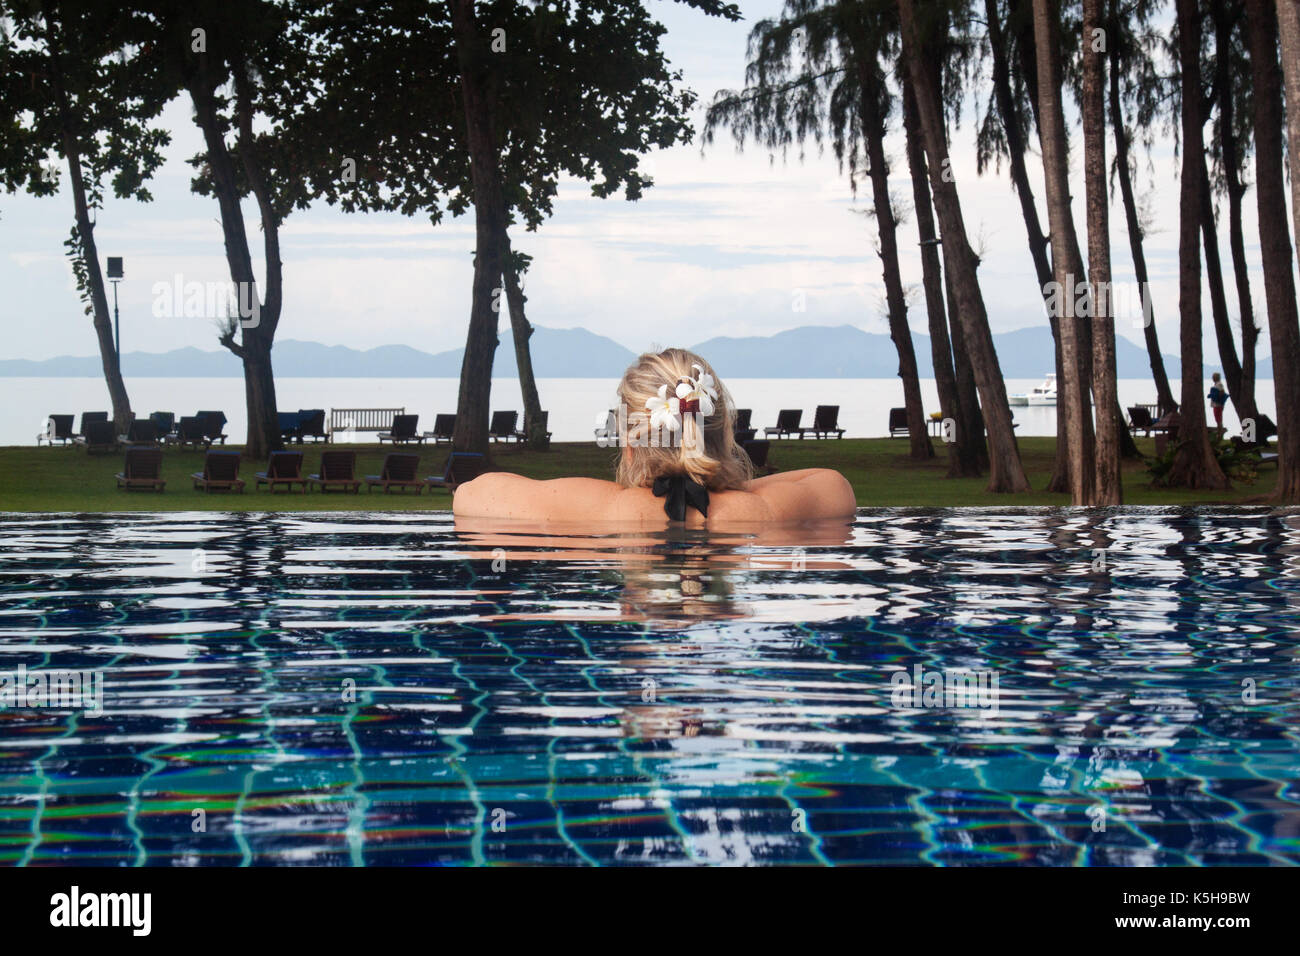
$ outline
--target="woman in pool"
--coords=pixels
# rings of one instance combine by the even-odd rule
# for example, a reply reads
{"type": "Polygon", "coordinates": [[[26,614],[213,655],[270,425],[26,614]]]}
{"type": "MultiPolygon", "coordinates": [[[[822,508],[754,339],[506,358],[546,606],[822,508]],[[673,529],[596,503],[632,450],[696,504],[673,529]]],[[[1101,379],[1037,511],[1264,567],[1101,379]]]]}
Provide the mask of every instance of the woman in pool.
{"type": "Polygon", "coordinates": [[[620,453],[614,481],[575,477],[539,481],[508,473],[488,473],[457,488],[452,509],[457,516],[580,523],[625,522],[660,526],[675,520],[691,528],[849,517],[854,513],[855,497],[849,482],[835,470],[807,469],[754,478],[748,454],[734,442],[735,409],[730,396],[704,359],[682,348],[644,354],[627,370],[617,390],[626,413],[620,417],[620,453]]]}

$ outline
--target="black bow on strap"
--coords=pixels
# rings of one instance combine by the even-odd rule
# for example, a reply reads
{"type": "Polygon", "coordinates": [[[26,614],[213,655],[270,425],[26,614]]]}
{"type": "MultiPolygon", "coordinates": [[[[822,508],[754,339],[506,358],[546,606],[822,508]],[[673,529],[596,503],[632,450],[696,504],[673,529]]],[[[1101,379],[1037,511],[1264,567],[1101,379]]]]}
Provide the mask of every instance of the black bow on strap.
{"type": "Polygon", "coordinates": [[[653,494],[658,497],[665,497],[664,510],[670,519],[676,521],[685,521],[687,504],[691,505],[703,515],[707,516],[709,497],[707,488],[686,475],[657,476],[653,485],[653,494]]]}

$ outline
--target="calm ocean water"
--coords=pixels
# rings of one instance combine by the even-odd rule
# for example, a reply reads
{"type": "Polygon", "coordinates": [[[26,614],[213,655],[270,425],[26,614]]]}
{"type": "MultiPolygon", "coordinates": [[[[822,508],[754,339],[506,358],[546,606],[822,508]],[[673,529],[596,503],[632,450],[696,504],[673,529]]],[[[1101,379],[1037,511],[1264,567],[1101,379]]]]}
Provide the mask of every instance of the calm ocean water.
{"type": "MultiPolygon", "coordinates": [[[[873,437],[887,434],[889,408],[903,405],[901,382],[892,379],[731,379],[726,381],[739,407],[752,409],[755,427],[773,426],[780,408],[803,408],[805,425],[810,425],[817,404],[839,404],[839,422],[849,437],[873,437]]],[[[357,378],[285,378],[277,381],[277,398],[280,409],[316,408],[399,407],[420,415],[421,429],[431,430],[435,414],[455,411],[459,380],[451,378],[389,379],[357,378]]],[[[77,414],[110,408],[106,386],[101,378],[32,378],[0,377],[0,445],[30,445],[43,430],[49,413],[77,414]]],[[[126,382],[133,407],[139,416],[158,410],[190,415],[200,409],[222,409],[228,417],[227,433],[233,442],[242,442],[246,431],[243,381],[238,378],[135,378],[126,382]]],[[[615,379],[554,379],[539,379],[542,406],[547,409],[554,441],[591,441],[598,416],[614,404],[615,379]]],[[[1055,408],[1015,408],[1019,435],[1055,435],[1055,408]]],[[[492,409],[516,409],[523,413],[518,380],[502,378],[493,380],[492,409]]],[[[1147,379],[1123,379],[1118,386],[1122,405],[1155,402],[1154,385],[1147,379]]],[[[1273,382],[1260,380],[1257,388],[1261,411],[1274,416],[1273,382]]],[[[922,380],[926,414],[940,409],[934,380],[922,380]]],[[[1008,393],[1027,391],[1041,380],[1013,379],[1007,381],[1008,393]]],[[[1238,424],[1230,405],[1225,416],[1230,429],[1238,424]]]]}

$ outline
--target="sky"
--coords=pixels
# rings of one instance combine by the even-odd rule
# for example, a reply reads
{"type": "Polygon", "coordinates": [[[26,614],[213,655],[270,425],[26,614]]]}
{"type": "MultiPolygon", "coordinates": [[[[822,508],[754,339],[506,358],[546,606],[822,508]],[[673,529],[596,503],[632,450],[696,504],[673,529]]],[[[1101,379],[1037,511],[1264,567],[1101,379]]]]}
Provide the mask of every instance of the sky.
{"type": "MultiPolygon", "coordinates": [[[[534,233],[512,233],[514,247],[535,257],[526,280],[530,321],[553,328],[584,327],[638,351],[653,347],[688,346],[718,335],[767,335],[802,325],[853,325],[870,332],[887,332],[882,280],[868,190],[855,197],[833,157],[809,146],[805,159],[772,157],[750,144],[740,154],[725,129],[707,149],[696,143],[656,153],[643,162],[657,182],[638,202],[592,198],[587,183],[562,182],[553,217],[534,233]]],[[[472,213],[432,227],[426,219],[389,214],[348,215],[321,203],[292,215],[281,228],[286,301],[277,337],[364,349],[396,343],[435,353],[463,347],[469,312],[474,238],[472,213]]],[[[158,284],[228,282],[216,201],[190,193],[188,159],[202,148],[188,101],[170,103],[162,119],[174,136],[164,165],[151,184],[152,204],[108,199],[94,230],[101,257],[124,256],[126,278],[119,287],[123,350],[158,352],[181,347],[218,349],[215,317],[155,315],[158,284]]],[[[33,359],[97,353],[92,327],[82,310],[62,245],[74,220],[67,187],[57,197],[0,196],[0,318],[8,331],[0,357],[33,359]]],[[[1006,170],[976,175],[972,103],[967,103],[962,126],[951,131],[953,168],[972,242],[983,255],[980,277],[992,327],[996,332],[1047,324],[1017,204],[1006,170]]],[[[668,31],[662,40],[667,57],[706,104],[717,89],[743,86],[746,38],[756,20],[779,14],[780,0],[741,0],[744,21],[728,24],[676,3],[649,0],[668,31]]],[[[1162,351],[1177,354],[1177,158],[1171,138],[1163,135],[1138,172],[1138,192],[1148,194],[1154,221],[1145,248],[1162,351]]],[[[909,217],[900,227],[903,280],[914,289],[909,321],[918,333],[927,330],[914,222],[909,217]]],[[[1253,191],[1246,194],[1244,225],[1257,321],[1265,317],[1253,191]]],[[[1133,282],[1123,212],[1117,196],[1111,206],[1112,262],[1116,284],[1133,282]]],[[[892,117],[890,139],[891,185],[902,206],[911,207],[900,119],[892,117]]],[[[1077,228],[1084,230],[1081,136],[1075,125],[1071,175],[1077,228]]],[[[256,262],[262,245],[254,205],[244,206],[256,262]]],[[[1047,221],[1037,155],[1030,161],[1041,217],[1047,221]]],[[[1218,363],[1207,306],[1206,364],[1218,363]]],[[[1116,332],[1140,344],[1141,329],[1121,319],[1116,332]]],[[[1229,267],[1225,222],[1220,231],[1225,268],[1229,267]]],[[[1268,355],[1266,331],[1260,338],[1260,356],[1268,355]]],[[[1230,315],[1237,313],[1229,274],[1230,315]]]]}

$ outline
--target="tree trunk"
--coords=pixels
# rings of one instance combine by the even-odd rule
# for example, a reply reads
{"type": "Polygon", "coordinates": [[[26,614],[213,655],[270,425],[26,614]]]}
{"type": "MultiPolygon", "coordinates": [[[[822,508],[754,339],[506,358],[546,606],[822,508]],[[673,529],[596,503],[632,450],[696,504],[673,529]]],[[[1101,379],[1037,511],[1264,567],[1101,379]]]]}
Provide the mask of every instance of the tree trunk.
{"type": "Polygon", "coordinates": [[[1096,49],[1091,41],[1094,31],[1103,29],[1102,0],[1083,0],[1083,74],[1082,111],[1088,242],[1088,269],[1092,291],[1092,338],[1093,368],[1092,389],[1097,409],[1093,504],[1105,506],[1122,504],[1119,422],[1113,413],[1118,403],[1117,390],[1114,325],[1110,288],[1111,278],[1109,236],[1108,194],[1105,146],[1105,104],[1103,52],[1096,49]]]}
{"type": "Polygon", "coordinates": [[[966,440],[961,447],[966,459],[961,468],[962,475],[977,476],[984,474],[989,469],[989,456],[977,384],[962,323],[958,319],[959,305],[950,274],[945,270],[944,281],[948,312],[960,413],[957,420],[957,429],[966,431],[966,440]]]}
{"type": "Polygon", "coordinates": [[[256,322],[244,325],[242,331],[244,369],[249,427],[246,453],[253,458],[268,457],[271,451],[283,448],[272,364],[272,348],[282,308],[283,273],[279,242],[279,217],[274,207],[252,129],[252,104],[247,70],[237,68],[235,83],[238,133],[241,159],[246,180],[258,206],[263,236],[263,253],[267,280],[266,289],[256,322]]]}
{"type": "Polygon", "coordinates": [[[110,398],[115,429],[118,434],[125,434],[133,418],[122,374],[114,334],[112,317],[109,311],[104,281],[94,237],[94,224],[90,217],[79,149],[73,131],[56,38],[47,12],[52,81],[58,101],[62,128],[62,144],[69,171],[69,180],[73,196],[78,249],[74,250],[84,271],[84,282],[78,282],[80,292],[89,296],[89,312],[98,343],[102,367],[110,398]]]}
{"type": "Polygon", "coordinates": [[[492,125],[491,71],[486,59],[487,54],[475,18],[473,0],[451,0],[450,7],[459,66],[472,178],[476,223],[476,247],[471,314],[462,366],[453,447],[461,451],[487,452],[492,368],[497,343],[498,308],[493,307],[494,294],[503,273],[502,253],[506,219],[499,169],[499,158],[492,125]]]}
{"type": "Polygon", "coordinates": [[[1025,85],[1026,96],[1031,108],[1035,129],[1040,129],[1040,101],[1038,91],[1038,84],[1035,30],[1032,8],[1032,0],[1008,0],[1008,17],[1007,26],[1010,33],[1016,37],[1016,50],[1019,61],[1019,79],[1025,85]]]}
{"type": "Polygon", "coordinates": [[[922,403],[917,364],[907,316],[907,306],[898,258],[897,231],[889,188],[889,170],[884,148],[886,114],[888,107],[884,77],[879,71],[877,56],[860,37],[855,42],[855,57],[858,67],[861,93],[859,104],[873,196],[873,203],[879,238],[879,255],[883,270],[890,334],[899,358],[899,376],[902,380],[906,413],[909,431],[910,458],[922,460],[934,457],[922,403]]]}
{"type": "Polygon", "coordinates": [[[1093,484],[1085,435],[1084,418],[1089,409],[1087,389],[1082,378],[1081,338],[1077,332],[1074,289],[1081,276],[1073,268],[1070,238],[1074,231],[1069,191],[1065,125],[1060,95],[1059,45],[1056,41],[1056,8],[1049,0],[1033,0],[1039,99],[1040,135],[1053,255],[1054,280],[1059,291],[1057,317],[1060,329],[1063,376],[1058,388],[1058,414],[1066,417],[1067,442],[1081,453],[1070,456],[1070,492],[1073,505],[1092,504],[1093,484]]]}
{"type": "MultiPolygon", "coordinates": [[[[1132,179],[1129,138],[1126,130],[1120,95],[1120,81],[1123,67],[1119,60],[1118,43],[1112,42],[1109,47],[1110,72],[1109,87],[1111,118],[1116,148],[1116,170],[1124,208],[1135,279],[1143,305],[1144,338],[1157,395],[1157,405],[1162,411],[1175,409],[1177,403],[1171,388],[1159,343],[1150,296],[1148,274],[1143,245],[1144,235],[1138,216],[1132,179]]],[[[1112,30],[1118,31],[1115,0],[1111,0],[1112,30]]]]}
{"type": "MultiPolygon", "coordinates": [[[[1048,302],[1052,271],[1048,256],[1049,246],[1047,238],[1043,233],[1024,157],[1027,148],[1020,131],[1019,116],[1012,87],[1005,40],[1000,20],[997,0],[985,0],[988,33],[992,56],[992,85],[999,116],[1006,140],[1011,179],[1018,198],[1041,296],[1048,302]]],[[[1053,492],[1069,492],[1069,462],[1071,445],[1067,438],[1064,414],[1056,414],[1057,433],[1054,464],[1046,490],[1053,492]]],[[[1050,307],[1047,312],[1054,343],[1054,371],[1059,382],[1063,381],[1059,322],[1050,307]]]]}
{"type": "Polygon", "coordinates": [[[1179,62],[1183,95],[1181,99],[1182,159],[1180,190],[1179,292],[1182,393],[1178,439],[1172,469],[1165,482],[1176,487],[1224,489],[1230,486],[1212,451],[1206,427],[1205,404],[1201,394],[1203,383],[1201,301],[1200,239],[1203,216],[1202,195],[1203,151],[1200,95],[1201,83],[1199,57],[1201,38],[1200,16],[1196,0],[1176,0],[1179,35],[1179,62]]]}
{"type": "Polygon", "coordinates": [[[1242,371],[1236,348],[1234,334],[1227,311],[1226,295],[1217,240],[1217,231],[1205,157],[1202,152],[1199,157],[1200,167],[1200,207],[1202,236],[1205,248],[1206,271],[1211,300],[1211,308],[1222,370],[1234,408],[1241,420],[1254,417],[1253,409],[1249,411],[1242,405],[1242,371]]]}
{"type": "Polygon", "coordinates": [[[246,406],[249,416],[248,434],[245,456],[258,460],[269,457],[270,452],[283,447],[276,410],[275,384],[271,360],[271,343],[261,335],[251,334],[246,330],[241,343],[241,357],[245,382],[246,406]],[[267,417],[274,414],[274,421],[267,417]]]}
{"type": "Polygon", "coordinates": [[[550,446],[545,426],[542,422],[542,410],[531,358],[530,339],[534,329],[526,318],[525,307],[526,298],[520,285],[518,272],[507,234],[503,251],[503,278],[510,316],[518,372],[524,408],[524,430],[530,449],[545,450],[550,446]]]}
{"type": "Polygon", "coordinates": [[[950,446],[947,477],[975,477],[981,473],[968,436],[973,435],[975,430],[962,427],[962,416],[948,330],[945,303],[945,285],[941,269],[923,146],[921,142],[915,95],[904,68],[901,77],[906,145],[921,255],[923,283],[931,345],[932,363],[939,397],[941,417],[955,426],[951,433],[945,431],[945,443],[950,446]]]}
{"type": "MultiPolygon", "coordinates": [[[[1084,479],[1091,490],[1094,472],[1091,464],[1095,457],[1094,406],[1099,408],[1090,392],[1093,373],[1092,340],[1092,293],[1071,208],[1071,215],[1066,235],[1067,265],[1070,278],[1088,306],[1081,315],[1076,312],[1074,326],[1076,348],[1078,401],[1082,408],[1082,451],[1084,479]]],[[[1067,204],[1073,200],[1067,190],[1066,196],[1067,204]]],[[[1068,167],[1068,137],[1065,141],[1068,167]]],[[[1058,416],[1062,413],[1058,397],[1058,416]]],[[[1114,413],[1120,415],[1117,402],[1114,413]]],[[[1077,303],[1077,298],[1070,300],[1077,303]]]]}
{"type": "Polygon", "coordinates": [[[944,123],[939,106],[939,93],[921,56],[912,0],[898,0],[904,43],[904,56],[915,89],[935,208],[941,228],[945,270],[957,302],[957,317],[977,385],[989,445],[990,475],[988,490],[1001,493],[1030,491],[1016,442],[1005,387],[994,345],[978,280],[976,258],[967,238],[958,194],[945,143],[944,123]]]}
{"type": "Polygon", "coordinates": [[[1229,206],[1229,235],[1241,329],[1241,380],[1238,395],[1233,396],[1234,405],[1243,421],[1257,418],[1256,387],[1256,347],[1259,331],[1254,319],[1242,222],[1242,202],[1245,190],[1240,174],[1241,153],[1237,138],[1230,55],[1233,22],[1241,10],[1239,3],[1234,2],[1231,16],[1224,0],[1213,0],[1211,6],[1216,32],[1215,42],[1220,121],[1220,141],[1229,206]]]}
{"type": "MultiPolygon", "coordinates": [[[[1300,237],[1300,115],[1300,66],[1300,0],[1280,0],[1276,3],[1281,51],[1281,59],[1288,113],[1288,159],[1290,170],[1292,209],[1296,234],[1300,237]]],[[[1285,361],[1282,355],[1274,356],[1274,362],[1285,361]]],[[[1300,245],[1296,253],[1300,257],[1300,245]]]]}
{"type": "MultiPolygon", "coordinates": [[[[1300,505],[1300,369],[1290,357],[1300,355],[1300,328],[1286,211],[1287,200],[1282,157],[1283,105],[1277,54],[1278,35],[1276,28],[1286,14],[1275,14],[1273,0],[1246,0],[1252,78],[1257,208],[1277,415],[1279,470],[1274,496],[1279,503],[1300,505]]],[[[1300,103],[1300,13],[1292,3],[1289,26],[1291,75],[1288,79],[1288,95],[1292,104],[1300,103]]],[[[1293,120],[1289,127],[1292,195],[1297,227],[1300,231],[1300,123],[1293,120]]]]}
{"type": "Polygon", "coordinates": [[[90,311],[99,348],[102,366],[112,406],[113,420],[117,434],[126,434],[133,417],[120,366],[120,357],[117,352],[112,318],[107,301],[105,286],[93,233],[94,224],[90,219],[79,154],[69,137],[65,137],[65,146],[75,210],[80,256],[90,297],[90,311]]]}
{"type": "Polygon", "coordinates": [[[236,79],[237,99],[236,109],[245,177],[259,204],[264,236],[267,276],[267,294],[265,303],[258,298],[234,162],[226,146],[223,128],[218,116],[215,95],[219,81],[209,75],[208,53],[201,53],[197,73],[190,81],[189,90],[195,111],[195,120],[204,135],[207,163],[219,209],[228,266],[238,301],[256,309],[256,313],[227,326],[219,341],[241,360],[244,372],[247,420],[246,456],[257,461],[282,447],[270,354],[281,306],[281,271],[278,240],[278,223],[252,147],[251,116],[245,77],[236,79]],[[235,342],[235,328],[239,328],[241,341],[235,342]]]}

